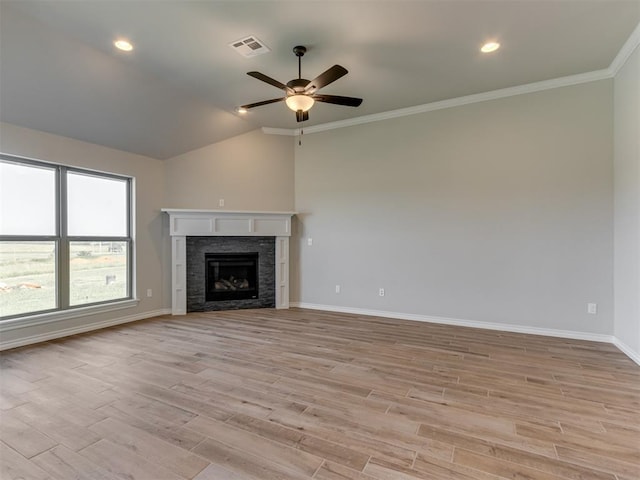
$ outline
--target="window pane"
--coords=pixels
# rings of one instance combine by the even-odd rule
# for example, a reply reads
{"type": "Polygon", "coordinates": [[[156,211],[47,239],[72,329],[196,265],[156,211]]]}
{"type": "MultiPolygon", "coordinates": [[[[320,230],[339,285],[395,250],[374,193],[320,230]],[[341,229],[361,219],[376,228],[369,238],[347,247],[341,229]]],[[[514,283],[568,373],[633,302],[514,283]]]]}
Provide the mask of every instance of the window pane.
{"type": "Polygon", "coordinates": [[[56,202],[56,177],[54,169],[0,161],[0,235],[56,235],[56,218],[55,214],[56,202]]]}
{"type": "Polygon", "coordinates": [[[124,180],[92,176],[73,172],[69,172],[67,176],[68,236],[92,236],[103,237],[107,236],[124,237],[128,235],[127,194],[128,182],[124,180]]]}
{"type": "Polygon", "coordinates": [[[104,242],[70,242],[70,305],[74,306],[124,298],[128,296],[128,275],[127,271],[128,257],[128,242],[104,242]]]}
{"type": "Polygon", "coordinates": [[[56,308],[56,243],[52,241],[15,242],[3,241],[0,245],[0,317],[32,313],[56,308]]]}

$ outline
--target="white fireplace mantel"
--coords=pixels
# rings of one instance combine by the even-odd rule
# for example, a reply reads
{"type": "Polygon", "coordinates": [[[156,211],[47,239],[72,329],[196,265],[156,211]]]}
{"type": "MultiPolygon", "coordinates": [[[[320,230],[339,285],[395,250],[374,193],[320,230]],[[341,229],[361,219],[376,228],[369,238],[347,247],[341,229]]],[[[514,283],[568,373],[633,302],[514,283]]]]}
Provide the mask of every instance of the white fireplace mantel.
{"type": "Polygon", "coordinates": [[[172,315],[186,315],[186,237],[191,236],[276,236],[275,256],[276,308],[281,309],[289,308],[289,238],[291,234],[291,219],[295,212],[275,212],[180,209],[164,208],[160,210],[168,214],[170,221],[169,232],[171,237],[172,299],[172,315]]]}

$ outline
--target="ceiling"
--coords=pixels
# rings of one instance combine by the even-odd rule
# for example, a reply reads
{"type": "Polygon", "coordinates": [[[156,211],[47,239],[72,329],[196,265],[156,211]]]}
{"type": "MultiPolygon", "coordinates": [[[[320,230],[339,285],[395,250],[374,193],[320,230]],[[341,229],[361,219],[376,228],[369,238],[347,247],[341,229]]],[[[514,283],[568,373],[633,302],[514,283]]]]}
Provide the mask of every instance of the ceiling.
{"type": "Polygon", "coordinates": [[[255,69],[284,83],[297,77],[297,60],[291,49],[298,44],[309,48],[302,62],[302,77],[313,78],[336,63],[348,68],[349,74],[323,89],[321,93],[361,97],[365,102],[358,108],[324,104],[313,106],[306,127],[607,68],[640,21],[640,0],[486,0],[282,1],[95,0],[91,1],[49,0],[0,0],[0,120],[6,122],[161,159],[169,158],[261,127],[296,129],[295,115],[282,102],[260,107],[242,116],[234,111],[238,105],[279,97],[283,92],[245,74],[255,69]],[[272,52],[252,58],[243,58],[227,44],[249,35],[256,35],[272,52]],[[132,53],[122,53],[112,46],[118,36],[126,37],[136,46],[132,53]],[[479,47],[490,38],[499,41],[503,48],[491,54],[480,54],[479,47]]]}

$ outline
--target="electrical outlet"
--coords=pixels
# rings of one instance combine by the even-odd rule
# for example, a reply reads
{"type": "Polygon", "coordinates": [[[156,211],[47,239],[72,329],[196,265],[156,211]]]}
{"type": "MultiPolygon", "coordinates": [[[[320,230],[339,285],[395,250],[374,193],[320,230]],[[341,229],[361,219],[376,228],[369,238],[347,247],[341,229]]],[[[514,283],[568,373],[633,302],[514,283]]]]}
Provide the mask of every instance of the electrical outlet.
{"type": "Polygon", "coordinates": [[[335,288],[335,293],[338,294],[341,292],[341,287],[340,285],[336,285],[335,288]]]}
{"type": "Polygon", "coordinates": [[[384,288],[380,288],[379,291],[379,295],[380,297],[384,297],[385,295],[385,290],[384,288]]]}
{"type": "Polygon", "coordinates": [[[597,314],[597,304],[595,303],[588,303],[587,306],[587,313],[592,314],[597,314]]]}
{"type": "Polygon", "coordinates": [[[220,207],[224,207],[225,205],[225,201],[222,197],[220,200],[219,198],[219,205],[220,207]]]}
{"type": "Polygon", "coordinates": [[[313,244],[313,240],[312,238],[308,238],[307,240],[307,244],[308,246],[312,246],[313,244]]]}
{"type": "Polygon", "coordinates": [[[151,298],[152,296],[152,289],[147,289],[147,297],[151,298]]]}

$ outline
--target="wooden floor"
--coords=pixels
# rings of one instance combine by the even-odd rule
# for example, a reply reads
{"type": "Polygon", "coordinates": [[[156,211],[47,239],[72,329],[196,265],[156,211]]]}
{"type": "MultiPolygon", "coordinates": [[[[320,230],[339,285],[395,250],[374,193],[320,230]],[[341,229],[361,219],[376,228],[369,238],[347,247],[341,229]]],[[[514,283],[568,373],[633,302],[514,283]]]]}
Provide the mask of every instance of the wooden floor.
{"type": "Polygon", "coordinates": [[[504,479],[637,480],[640,476],[640,369],[612,345],[306,310],[279,311],[266,309],[169,316],[5,352],[1,357],[1,479],[97,479],[162,480],[166,479],[229,480],[315,479],[319,480],[504,479]]]}

